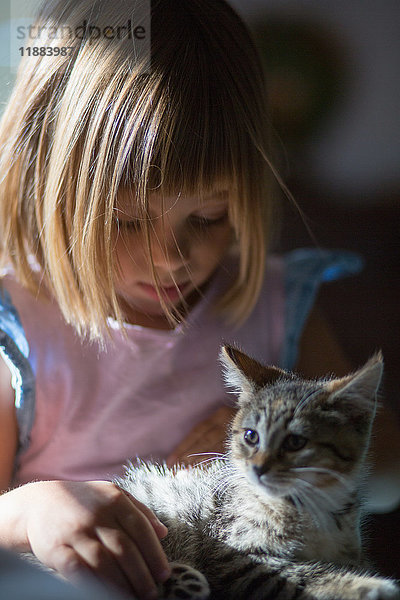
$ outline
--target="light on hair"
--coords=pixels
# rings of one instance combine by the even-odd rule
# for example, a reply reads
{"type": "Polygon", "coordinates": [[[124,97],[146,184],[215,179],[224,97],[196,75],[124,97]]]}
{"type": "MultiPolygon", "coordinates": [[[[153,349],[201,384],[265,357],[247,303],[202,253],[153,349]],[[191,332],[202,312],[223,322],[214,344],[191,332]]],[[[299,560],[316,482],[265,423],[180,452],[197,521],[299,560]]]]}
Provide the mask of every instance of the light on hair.
{"type": "MultiPolygon", "coordinates": [[[[2,259],[12,263],[17,279],[36,294],[42,283],[56,299],[65,318],[82,335],[102,340],[108,328],[108,317],[123,321],[115,286],[115,274],[118,269],[113,253],[116,197],[121,186],[133,186],[139,214],[145,217],[149,191],[156,190],[165,195],[205,194],[223,180],[231,192],[229,214],[239,250],[240,266],[237,279],[215,307],[234,325],[244,321],[253,308],[261,288],[271,227],[275,176],[270,164],[264,81],[257,54],[244,24],[223,0],[152,1],[151,69],[136,60],[129,38],[67,40],[75,48],[71,56],[23,57],[14,90],[0,124],[0,230],[2,259]],[[39,272],[32,268],[31,256],[40,267],[39,272]]],[[[49,26],[54,22],[73,29],[86,20],[101,26],[121,27],[133,16],[134,2],[96,0],[46,2],[38,22],[49,26]]],[[[149,263],[156,286],[157,277],[151,257],[150,230],[145,226],[149,263]]],[[[171,325],[182,317],[168,308],[159,295],[171,325]]],[[[40,39],[40,44],[50,46],[54,41],[40,39]]]]}

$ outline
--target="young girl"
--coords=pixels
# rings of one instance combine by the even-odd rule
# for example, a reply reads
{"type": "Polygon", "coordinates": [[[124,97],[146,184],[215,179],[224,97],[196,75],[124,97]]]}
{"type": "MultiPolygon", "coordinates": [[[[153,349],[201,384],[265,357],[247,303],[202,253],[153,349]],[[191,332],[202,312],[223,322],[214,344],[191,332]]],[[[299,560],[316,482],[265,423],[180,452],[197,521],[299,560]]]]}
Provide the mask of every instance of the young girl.
{"type": "Polygon", "coordinates": [[[159,540],[168,532],[147,507],[121,493],[109,481],[129,458],[187,460],[189,454],[220,449],[232,409],[221,378],[217,355],[222,341],[238,344],[260,360],[302,370],[305,375],[348,371],[348,365],[312,306],[320,282],[359,269],[357,258],[332,252],[298,251],[286,257],[266,257],[272,230],[275,172],[270,161],[263,78],[258,58],[244,25],[223,0],[155,0],[151,3],[151,57],[138,54],[134,38],[150,34],[136,23],[135,2],[123,0],[46,1],[38,22],[41,34],[28,44],[54,50],[24,56],[1,126],[0,179],[1,241],[4,266],[1,299],[0,488],[8,491],[0,497],[0,543],[13,549],[33,551],[44,563],[69,577],[87,569],[144,598],[156,597],[156,583],[169,577],[169,568],[159,540]]]}

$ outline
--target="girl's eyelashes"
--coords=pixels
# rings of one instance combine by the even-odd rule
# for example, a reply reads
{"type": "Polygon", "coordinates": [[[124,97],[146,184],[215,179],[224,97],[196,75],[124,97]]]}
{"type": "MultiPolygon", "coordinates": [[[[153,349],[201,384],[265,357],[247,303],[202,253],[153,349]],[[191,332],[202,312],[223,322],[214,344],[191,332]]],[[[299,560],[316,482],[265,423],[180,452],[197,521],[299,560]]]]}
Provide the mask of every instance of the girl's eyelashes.
{"type": "Polygon", "coordinates": [[[228,218],[228,214],[227,210],[224,214],[215,218],[211,218],[193,215],[189,218],[191,225],[197,227],[201,228],[214,226],[222,224],[226,222],[228,218]]]}
{"type": "Polygon", "coordinates": [[[115,219],[118,231],[138,232],[141,228],[141,225],[140,220],[137,219],[123,220],[116,218],[115,219]]]}
{"type": "MultiPolygon", "coordinates": [[[[222,224],[226,222],[228,218],[228,213],[227,210],[224,214],[215,218],[204,217],[195,215],[188,216],[188,222],[191,227],[199,228],[200,229],[215,226],[222,224]]],[[[123,219],[115,218],[116,225],[119,231],[138,232],[142,229],[142,222],[138,219],[123,219]]]]}

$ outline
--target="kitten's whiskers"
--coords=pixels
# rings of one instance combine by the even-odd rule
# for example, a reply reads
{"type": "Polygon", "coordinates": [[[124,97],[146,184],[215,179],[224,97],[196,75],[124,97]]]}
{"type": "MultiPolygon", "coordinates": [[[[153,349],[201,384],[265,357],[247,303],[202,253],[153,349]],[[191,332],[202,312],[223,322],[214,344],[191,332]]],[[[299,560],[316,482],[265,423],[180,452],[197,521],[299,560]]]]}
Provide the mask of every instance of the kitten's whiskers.
{"type": "Polygon", "coordinates": [[[206,459],[197,463],[196,462],[196,466],[199,466],[214,463],[223,460],[227,460],[226,458],[218,457],[212,457],[207,459],[206,459]]]}
{"type": "Polygon", "coordinates": [[[213,495],[220,495],[224,494],[227,489],[236,481],[241,481],[244,477],[239,473],[237,472],[236,468],[232,465],[228,463],[221,467],[218,477],[216,477],[215,485],[212,489],[213,495]]]}
{"type": "Polygon", "coordinates": [[[313,473],[317,473],[329,475],[334,478],[338,480],[349,493],[352,493],[354,488],[347,479],[346,477],[335,471],[327,468],[321,467],[313,467],[293,467],[289,470],[299,473],[301,472],[308,473],[306,472],[313,473]]]}
{"type": "Polygon", "coordinates": [[[188,455],[188,457],[203,456],[208,456],[206,455],[217,457],[221,457],[226,458],[225,454],[221,453],[213,452],[205,452],[203,453],[195,453],[188,455]]]}
{"type": "Polygon", "coordinates": [[[228,457],[224,454],[222,453],[207,452],[203,453],[195,453],[188,455],[188,458],[199,456],[210,456],[210,458],[204,460],[197,463],[196,462],[196,466],[204,465],[209,463],[221,461],[227,461],[228,457]]]}
{"type": "Polygon", "coordinates": [[[318,528],[329,529],[333,518],[330,511],[335,508],[335,501],[327,494],[315,486],[300,478],[297,478],[296,481],[298,485],[297,492],[298,496],[304,507],[318,528]],[[324,502],[322,509],[318,501],[321,500],[324,502]]]}
{"type": "Polygon", "coordinates": [[[296,492],[292,491],[289,495],[290,500],[292,501],[295,507],[299,513],[300,513],[304,512],[304,508],[301,500],[298,496],[296,492]]]}

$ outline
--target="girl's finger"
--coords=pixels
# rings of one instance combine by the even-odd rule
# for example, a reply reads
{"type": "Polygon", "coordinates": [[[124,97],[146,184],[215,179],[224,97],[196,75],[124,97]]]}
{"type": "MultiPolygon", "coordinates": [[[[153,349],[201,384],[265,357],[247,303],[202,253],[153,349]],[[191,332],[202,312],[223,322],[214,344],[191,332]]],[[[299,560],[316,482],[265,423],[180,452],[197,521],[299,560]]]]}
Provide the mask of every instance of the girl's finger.
{"type": "Polygon", "coordinates": [[[157,598],[158,594],[157,585],[144,558],[135,543],[123,531],[109,528],[100,528],[97,530],[99,538],[112,555],[118,562],[119,567],[123,572],[131,587],[140,598],[157,598]]]}
{"type": "Polygon", "coordinates": [[[124,571],[119,564],[116,557],[109,550],[104,544],[102,539],[98,538],[91,538],[86,536],[74,541],[74,549],[81,561],[98,577],[114,584],[119,588],[128,592],[132,591],[130,583],[124,571]]]}
{"type": "Polygon", "coordinates": [[[151,509],[144,504],[139,501],[127,491],[123,490],[125,494],[128,498],[131,503],[143,513],[150,522],[159,538],[162,539],[167,535],[168,531],[167,527],[162,523],[151,509]]]}
{"type": "Polygon", "coordinates": [[[77,579],[86,575],[91,571],[83,559],[79,555],[75,549],[70,546],[62,545],[53,550],[52,555],[51,567],[61,574],[65,578],[70,580],[77,579]]]}
{"type": "Polygon", "coordinates": [[[125,511],[119,510],[117,518],[119,524],[133,542],[139,551],[147,565],[155,581],[162,582],[169,578],[171,571],[168,561],[153,527],[145,515],[140,511],[136,509],[132,511],[132,506],[128,506],[125,511]]]}

